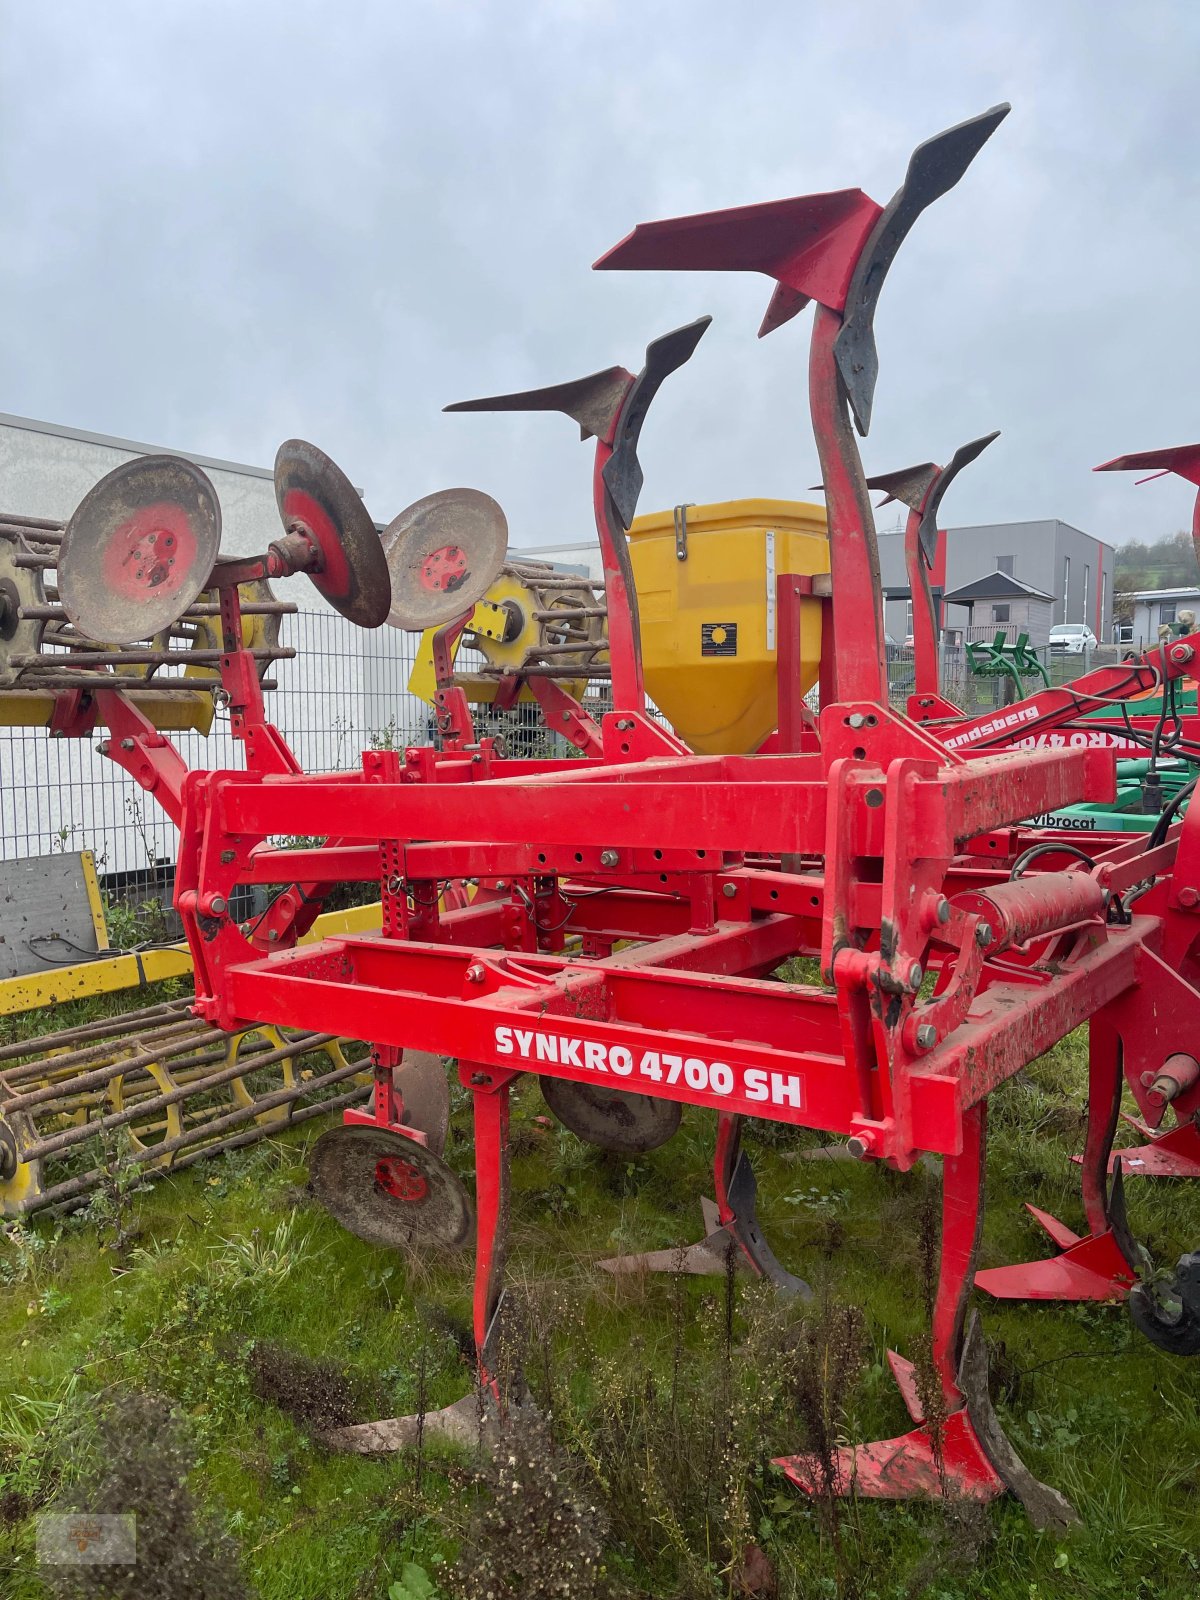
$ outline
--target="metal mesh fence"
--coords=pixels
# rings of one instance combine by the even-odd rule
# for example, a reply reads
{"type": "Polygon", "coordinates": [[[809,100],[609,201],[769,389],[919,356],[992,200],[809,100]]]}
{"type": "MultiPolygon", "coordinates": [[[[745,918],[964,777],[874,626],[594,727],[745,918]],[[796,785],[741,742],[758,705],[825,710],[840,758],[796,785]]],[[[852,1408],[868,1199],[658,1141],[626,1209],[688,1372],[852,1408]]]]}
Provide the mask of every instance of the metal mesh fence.
{"type": "MultiPolygon", "coordinates": [[[[92,850],[110,904],[140,909],[139,933],[153,933],[157,904],[171,902],[176,844],[174,827],[151,796],[93,747],[100,739],[51,739],[44,728],[0,728],[0,860],[42,855],[58,850],[92,850]]],[[[347,770],[359,765],[363,748],[429,740],[428,708],[406,689],[418,637],[392,629],[363,632],[332,612],[305,611],[282,619],[283,642],[296,648],[298,657],[273,669],[279,687],[267,696],[268,715],[282,731],[307,771],[347,770]]],[[[228,716],[218,709],[210,735],[183,732],[171,736],[189,767],[244,769],[243,751],[228,731],[228,716]]]]}

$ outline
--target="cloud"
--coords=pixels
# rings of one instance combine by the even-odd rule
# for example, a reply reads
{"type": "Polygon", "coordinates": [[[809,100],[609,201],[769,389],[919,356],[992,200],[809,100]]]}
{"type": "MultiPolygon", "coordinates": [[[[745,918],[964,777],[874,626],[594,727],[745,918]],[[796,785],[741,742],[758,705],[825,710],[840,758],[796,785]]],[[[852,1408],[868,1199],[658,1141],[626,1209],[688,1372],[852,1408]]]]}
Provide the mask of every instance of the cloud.
{"type": "Polygon", "coordinates": [[[308,435],[339,459],[380,518],[439,486],[471,483],[499,497],[521,546],[589,535],[589,456],[564,418],[442,417],[446,401],[580,375],[615,361],[636,367],[647,339],[709,310],[717,321],[690,365],[665,386],[643,438],[646,507],[754,494],[803,498],[818,474],[804,400],[806,320],[755,341],[770,285],[756,278],[591,274],[588,264],[640,219],[854,184],[886,200],[920,139],[1003,98],[1015,109],[961,184],[918,223],[890,278],[877,321],[883,368],[866,460],[872,471],[948,454],[963,440],[999,426],[1004,438],[954,486],[945,515],[960,523],[1055,515],[1108,539],[1170,532],[1189,516],[1188,490],[1170,481],[1142,490],[1089,469],[1117,452],[1200,437],[1190,358],[1200,330],[1193,276],[1200,240],[1193,176],[1200,112],[1193,85],[1200,12],[1163,1],[1120,12],[1078,0],[1001,0],[985,9],[953,3],[636,3],[326,2],[205,0],[187,7],[60,0],[53,6],[7,6],[0,54],[2,409],[261,464],[284,436],[308,435]]]}

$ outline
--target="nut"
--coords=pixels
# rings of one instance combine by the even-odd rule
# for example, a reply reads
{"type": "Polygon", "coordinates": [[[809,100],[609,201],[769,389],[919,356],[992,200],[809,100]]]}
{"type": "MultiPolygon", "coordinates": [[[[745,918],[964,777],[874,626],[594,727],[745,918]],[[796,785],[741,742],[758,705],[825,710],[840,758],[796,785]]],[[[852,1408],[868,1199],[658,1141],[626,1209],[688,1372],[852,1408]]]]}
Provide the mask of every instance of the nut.
{"type": "Polygon", "coordinates": [[[120,749],[127,751],[131,751],[136,747],[133,738],[127,737],[120,740],[120,749]]]}
{"type": "Polygon", "coordinates": [[[1191,885],[1184,885],[1178,891],[1177,899],[1180,905],[1185,908],[1194,908],[1200,901],[1200,890],[1191,885]]]}
{"type": "Polygon", "coordinates": [[[617,866],[619,862],[619,852],[615,849],[607,848],[601,851],[600,858],[600,862],[602,866],[611,868],[617,866]]]}
{"type": "Polygon", "coordinates": [[[737,886],[731,882],[727,882],[722,887],[722,893],[725,898],[732,899],[736,897],[737,891],[737,886]]]}
{"type": "Polygon", "coordinates": [[[486,968],[480,963],[476,962],[469,965],[466,970],[465,975],[467,981],[473,984],[479,984],[485,981],[486,973],[486,968]]]}
{"type": "Polygon", "coordinates": [[[866,719],[864,715],[860,713],[852,713],[847,720],[849,726],[853,729],[860,729],[865,725],[866,719]]]}
{"type": "Polygon", "coordinates": [[[848,1141],[847,1148],[853,1158],[859,1160],[867,1159],[872,1153],[874,1141],[868,1134],[852,1136],[848,1141]]]}

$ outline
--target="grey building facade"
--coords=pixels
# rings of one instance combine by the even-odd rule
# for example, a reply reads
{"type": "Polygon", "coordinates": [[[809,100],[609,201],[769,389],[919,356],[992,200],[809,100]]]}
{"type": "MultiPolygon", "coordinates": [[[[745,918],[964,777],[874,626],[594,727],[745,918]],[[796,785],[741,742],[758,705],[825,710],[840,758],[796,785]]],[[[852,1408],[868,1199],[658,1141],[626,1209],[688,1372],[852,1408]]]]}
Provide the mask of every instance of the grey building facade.
{"type": "MultiPolygon", "coordinates": [[[[945,530],[932,585],[943,593],[956,591],[998,570],[1055,598],[1051,625],[1063,622],[1085,622],[1103,643],[1113,639],[1114,548],[1058,519],[951,527],[945,530]]],[[[885,596],[886,632],[899,642],[911,631],[903,532],[888,532],[879,534],[881,575],[885,596]]],[[[968,614],[951,606],[943,619],[947,626],[964,626],[968,614]]],[[[977,607],[975,628],[990,624],[977,607]]]]}

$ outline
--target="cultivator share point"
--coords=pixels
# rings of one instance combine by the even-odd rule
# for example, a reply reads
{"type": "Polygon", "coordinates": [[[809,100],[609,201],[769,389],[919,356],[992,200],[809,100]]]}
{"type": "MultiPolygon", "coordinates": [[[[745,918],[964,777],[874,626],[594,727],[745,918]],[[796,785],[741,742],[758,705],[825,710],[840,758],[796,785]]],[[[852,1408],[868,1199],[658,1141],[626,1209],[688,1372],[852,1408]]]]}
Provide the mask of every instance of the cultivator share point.
{"type": "MultiPolygon", "coordinates": [[[[1022,820],[1113,797],[1117,752],[1196,762],[1200,743],[1176,691],[1197,677],[1199,634],[980,717],[965,717],[939,691],[928,570],[940,495],[989,439],[963,447],[949,463],[868,480],[854,435],[869,428],[877,383],[874,308],[894,255],[925,208],[955,185],[1007,112],[1003,105],[920,146],[886,207],[856,189],[641,225],[596,264],[607,269],[761,271],[776,281],[761,333],[815,304],[807,389],[828,506],[828,538],[771,524],[740,550],[766,621],[757,633],[725,611],[743,574],[712,560],[723,530],[681,507],[644,616],[628,539],[642,482],[639,439],[657,388],[695,352],[708,318],[652,342],[639,374],[614,366],[584,379],[453,409],[563,412],[596,441],[593,506],[603,560],[603,602],[579,609],[605,614],[613,709],[594,717],[565,686],[591,660],[522,652],[505,694],[538,682],[543,713],[578,746],[575,759],[510,759],[477,730],[453,668],[453,643],[468,626],[490,638],[506,540],[502,514],[487,497],[458,489],[416,504],[386,534],[392,581],[352,489],[312,446],[284,446],[276,474],[286,534],[260,562],[213,562],[213,505],[191,472],[132,501],[129,513],[80,516],[67,556],[84,571],[119,569],[125,588],[171,586],[177,604],[214,591],[222,622],[221,678],[248,753],[248,771],[186,772],[169,744],[105,689],[95,693],[123,748],[109,751],[161,798],[181,828],[176,897],[194,959],[198,1015],[225,1031],[275,1025],[372,1040],[375,1099],[316,1144],[313,1183],[334,1213],[363,1238],[415,1247],[460,1244],[475,1216],[474,1329],[482,1393],[503,1404],[497,1352],[508,1222],[510,1090],[534,1073],[558,1119],[601,1148],[638,1153],[670,1139],[685,1104],[712,1113],[714,1202],[684,1269],[708,1271],[731,1256],[795,1293],[805,1288],[763,1239],[741,1124],[752,1116],[842,1137],[853,1156],[908,1172],[924,1152],[942,1157],[941,1255],[932,1322],[933,1395],[898,1354],[891,1366],[914,1423],[904,1437],[838,1451],[833,1486],[875,1496],[1017,1494],[1040,1524],[1065,1526],[1074,1513],[1018,1461],[989,1403],[983,1333],[966,1317],[972,1284],[1035,1296],[1136,1294],[1139,1318],[1184,1348],[1196,1324],[1194,1265],[1156,1299],[1124,1215],[1122,1166],[1107,1174],[1123,1081],[1152,1131],[1170,1103],[1183,1127],[1200,1109],[1200,807],[1183,814],[1184,789],[1144,835],[1038,830],[1022,820]],[[370,749],[354,773],[304,775],[264,715],[253,658],[241,640],[238,582],[305,569],[349,616],[433,629],[441,748],[370,749]],[[1047,1218],[1061,1257],[977,1276],[989,1094],[1082,1023],[1090,1024],[1089,1123],[1081,1173],[1089,1233],[1080,1239],[1047,1218]],[[910,506],[908,553],[920,646],[907,715],[889,707],[871,483],[910,506]],[[695,644],[710,682],[736,683],[746,702],[716,726],[682,705],[670,732],[648,710],[642,636],[665,661],[673,625],[680,659],[695,644]],[[383,931],[299,944],[331,884],[379,884],[383,931]],[[454,1057],[474,1117],[475,1202],[443,1161],[445,1057],[454,1057]],[[237,889],[290,882],[253,926],[230,915],[237,889]],[[794,956],[816,962],[818,982],[779,981],[778,968],[794,956]],[[196,567],[160,575],[168,534],[196,567]],[[286,833],[320,841],[286,853],[273,842],[286,833]]],[[[418,1436],[427,1422],[402,1418],[347,1431],[347,1446],[379,1450],[418,1436]]],[[[779,1465],[805,1491],[827,1481],[817,1460],[798,1454],[779,1465]]],[[[459,1433],[478,1412],[472,1395],[440,1420],[459,1433]]]]}

